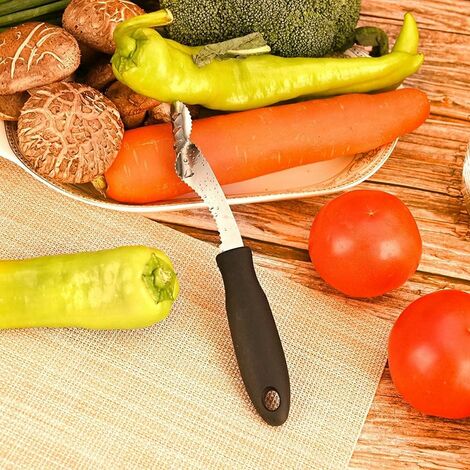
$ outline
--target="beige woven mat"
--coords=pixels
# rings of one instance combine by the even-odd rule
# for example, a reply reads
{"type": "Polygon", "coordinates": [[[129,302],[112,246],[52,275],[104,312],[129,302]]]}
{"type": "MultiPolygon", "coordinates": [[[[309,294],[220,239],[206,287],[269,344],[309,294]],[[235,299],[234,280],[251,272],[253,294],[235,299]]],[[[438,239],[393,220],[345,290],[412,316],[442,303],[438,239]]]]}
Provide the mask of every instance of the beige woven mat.
{"type": "Polygon", "coordinates": [[[224,310],[224,294],[215,261],[216,249],[144,218],[95,209],[68,200],[43,187],[8,163],[0,162],[0,258],[14,258],[106,248],[128,244],[146,244],[163,248],[175,262],[182,286],[181,298],[167,321],[148,329],[128,332],[97,332],[81,330],[21,330],[0,332],[0,467],[4,468],[209,469],[279,469],[346,468],[375,392],[385,361],[385,348],[388,325],[362,311],[354,311],[342,303],[283,279],[267,270],[259,269],[259,276],[272,305],[289,364],[292,388],[292,407],[288,422],[280,428],[270,428],[255,415],[241,382],[234,357],[224,310]]]}

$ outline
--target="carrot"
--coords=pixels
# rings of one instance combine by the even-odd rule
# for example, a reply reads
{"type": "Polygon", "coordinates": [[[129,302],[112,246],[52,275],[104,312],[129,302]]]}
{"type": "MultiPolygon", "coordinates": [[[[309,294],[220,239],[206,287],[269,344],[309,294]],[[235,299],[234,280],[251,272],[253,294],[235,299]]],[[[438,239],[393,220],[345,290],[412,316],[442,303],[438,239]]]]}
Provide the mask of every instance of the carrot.
{"type": "MultiPolygon", "coordinates": [[[[401,89],[374,95],[355,94],[265,108],[195,120],[193,124],[192,140],[201,149],[222,185],[236,182],[297,166],[368,151],[391,142],[398,137],[412,131],[424,122],[429,114],[430,106],[426,94],[416,89],[401,89]]],[[[145,203],[173,198],[191,190],[175,175],[172,128],[170,124],[162,124],[135,129],[125,132],[121,149],[115,161],[105,176],[108,186],[107,195],[115,200],[128,203],[145,203]]]]}

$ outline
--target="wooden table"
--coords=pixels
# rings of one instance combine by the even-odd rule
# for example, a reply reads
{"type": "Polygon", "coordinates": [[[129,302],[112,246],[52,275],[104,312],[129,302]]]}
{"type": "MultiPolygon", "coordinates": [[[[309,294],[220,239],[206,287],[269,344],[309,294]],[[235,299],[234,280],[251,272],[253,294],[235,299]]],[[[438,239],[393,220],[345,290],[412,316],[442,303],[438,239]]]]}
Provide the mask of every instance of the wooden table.
{"type": "MultiPolygon", "coordinates": [[[[424,241],[424,253],[418,272],[403,288],[370,302],[377,316],[393,321],[410,302],[420,296],[438,289],[455,288],[470,292],[470,218],[464,206],[461,192],[462,168],[466,145],[470,137],[470,0],[363,0],[361,23],[380,26],[395,38],[406,11],[413,11],[421,31],[421,51],[427,56],[421,71],[405,82],[427,92],[432,102],[432,116],[417,131],[401,139],[393,155],[381,170],[360,187],[384,190],[394,194],[407,204],[417,220],[424,241]]],[[[435,418],[425,417],[404,403],[394,388],[386,368],[352,460],[350,468],[391,468],[470,469],[470,419],[454,422],[435,418]]],[[[331,196],[308,199],[234,207],[236,217],[246,241],[261,257],[261,264],[283,273],[288,277],[311,288],[338,295],[324,284],[312,267],[306,250],[310,224],[318,210],[331,196]]],[[[161,215],[159,220],[195,237],[214,243],[218,241],[213,222],[205,210],[161,215]]],[[[350,304],[358,301],[346,299],[350,304]]]]}

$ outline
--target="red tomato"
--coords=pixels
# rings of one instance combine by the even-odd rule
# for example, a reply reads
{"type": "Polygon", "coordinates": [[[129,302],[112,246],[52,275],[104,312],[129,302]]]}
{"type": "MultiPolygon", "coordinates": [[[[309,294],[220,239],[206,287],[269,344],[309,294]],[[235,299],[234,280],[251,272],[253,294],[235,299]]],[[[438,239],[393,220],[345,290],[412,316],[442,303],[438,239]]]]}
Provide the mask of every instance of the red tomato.
{"type": "Polygon", "coordinates": [[[389,342],[389,363],[391,375],[396,388],[406,401],[425,414],[456,419],[470,417],[470,294],[455,290],[446,290],[427,295],[412,303],[399,317],[392,330],[389,342]]]}
{"type": "Polygon", "coordinates": [[[422,245],[420,234],[415,221],[409,210],[398,198],[385,192],[368,190],[361,190],[346,193],[331,201],[320,210],[313,223],[310,236],[309,249],[311,259],[321,277],[330,285],[347,295],[354,297],[373,297],[381,295],[400,286],[415,273],[421,257],[422,245]]]}

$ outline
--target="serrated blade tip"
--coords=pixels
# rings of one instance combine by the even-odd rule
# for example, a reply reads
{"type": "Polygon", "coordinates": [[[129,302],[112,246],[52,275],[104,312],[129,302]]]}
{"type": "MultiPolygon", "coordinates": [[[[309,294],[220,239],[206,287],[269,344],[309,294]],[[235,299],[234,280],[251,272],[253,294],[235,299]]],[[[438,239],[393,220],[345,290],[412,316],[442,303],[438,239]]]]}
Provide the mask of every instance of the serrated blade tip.
{"type": "Polygon", "coordinates": [[[196,145],[192,143],[190,139],[192,128],[192,122],[189,110],[183,103],[176,101],[172,106],[172,120],[174,140],[174,146],[176,154],[175,168],[179,178],[197,193],[207,205],[215,221],[221,238],[221,247],[223,251],[243,246],[243,242],[232,212],[221,187],[207,160],[196,145]]]}

